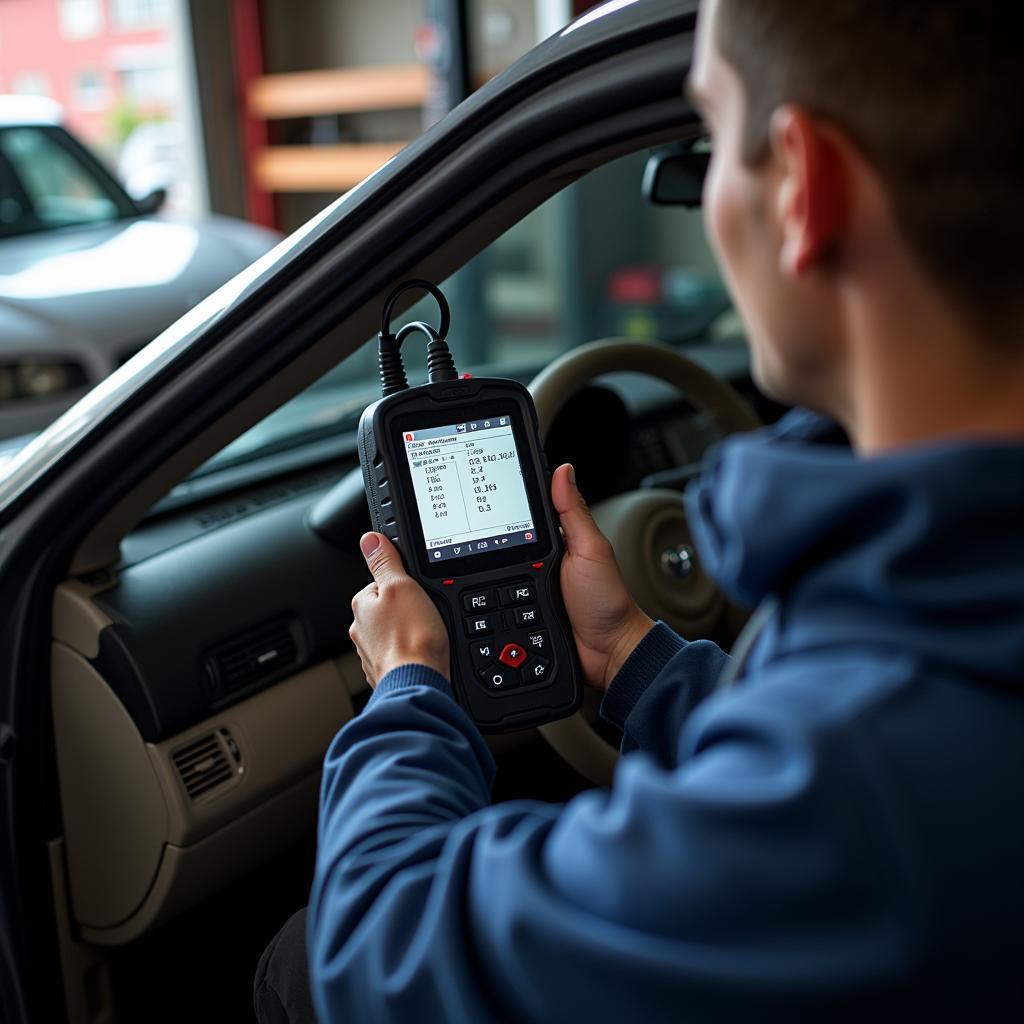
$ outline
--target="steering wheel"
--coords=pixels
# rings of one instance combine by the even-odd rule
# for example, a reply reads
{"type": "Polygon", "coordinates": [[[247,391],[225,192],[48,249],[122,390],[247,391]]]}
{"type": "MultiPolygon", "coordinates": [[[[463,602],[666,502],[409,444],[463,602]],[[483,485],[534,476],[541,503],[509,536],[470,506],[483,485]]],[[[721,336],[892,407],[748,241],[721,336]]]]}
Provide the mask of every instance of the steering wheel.
{"type": "MultiPolygon", "coordinates": [[[[679,491],[639,489],[607,499],[592,508],[594,519],[611,543],[629,589],[641,608],[653,618],[663,620],[683,636],[699,637],[709,632],[726,610],[723,597],[701,568],[692,543],[679,491]]],[[[529,384],[538,413],[541,441],[546,439],[552,423],[568,399],[600,375],[618,372],[644,373],[674,386],[700,411],[708,416],[721,435],[756,429],[760,424],[756,414],[731,387],[673,348],[663,344],[621,338],[595,342],[573,350],[550,365],[529,384]]],[[[593,696],[575,716],[539,728],[543,736],[566,762],[598,786],[610,783],[619,752],[595,730],[597,702],[593,696]]]]}

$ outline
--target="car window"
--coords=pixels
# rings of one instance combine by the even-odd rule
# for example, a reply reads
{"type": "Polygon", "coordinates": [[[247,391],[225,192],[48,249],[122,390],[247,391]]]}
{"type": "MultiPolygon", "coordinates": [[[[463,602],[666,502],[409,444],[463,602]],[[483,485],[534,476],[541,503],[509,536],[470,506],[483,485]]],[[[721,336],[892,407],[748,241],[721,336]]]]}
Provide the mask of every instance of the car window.
{"type": "MultiPolygon", "coordinates": [[[[555,196],[502,235],[466,267],[441,285],[452,307],[452,326],[448,340],[460,371],[529,378],[564,351],[598,338],[619,337],[662,341],[682,347],[734,334],[738,323],[706,242],[700,210],[652,206],[640,194],[647,153],[643,152],[620,159],[593,172],[555,196]]],[[[283,407],[221,453],[216,463],[248,457],[266,447],[353,428],[366,404],[379,395],[375,337],[301,395],[283,407]]],[[[424,381],[426,373],[426,345],[414,334],[403,353],[411,384],[424,381]]],[[[427,298],[397,319],[397,326],[418,318],[437,324],[436,306],[427,298]]]]}
{"type": "Polygon", "coordinates": [[[109,221],[121,215],[119,208],[97,177],[72,151],[59,142],[55,134],[41,128],[26,126],[0,130],[0,150],[12,173],[5,182],[7,189],[0,202],[9,202],[7,217],[0,213],[6,233],[109,221]],[[20,189],[15,193],[15,180],[20,189]]]}

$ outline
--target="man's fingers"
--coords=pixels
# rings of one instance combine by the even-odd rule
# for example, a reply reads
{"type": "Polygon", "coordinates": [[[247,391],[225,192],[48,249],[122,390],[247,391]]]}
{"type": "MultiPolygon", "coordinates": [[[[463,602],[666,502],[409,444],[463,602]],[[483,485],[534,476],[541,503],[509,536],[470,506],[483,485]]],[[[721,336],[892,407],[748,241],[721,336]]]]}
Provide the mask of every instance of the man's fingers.
{"type": "Polygon", "coordinates": [[[595,523],[583,497],[576,485],[573,467],[566,463],[556,470],[552,478],[552,499],[554,506],[560,517],[562,530],[568,550],[572,553],[592,554],[597,544],[604,548],[605,540],[595,523]]]}
{"type": "Polygon", "coordinates": [[[399,553],[392,543],[380,533],[367,533],[360,539],[360,548],[376,583],[380,584],[406,575],[399,553]]]}

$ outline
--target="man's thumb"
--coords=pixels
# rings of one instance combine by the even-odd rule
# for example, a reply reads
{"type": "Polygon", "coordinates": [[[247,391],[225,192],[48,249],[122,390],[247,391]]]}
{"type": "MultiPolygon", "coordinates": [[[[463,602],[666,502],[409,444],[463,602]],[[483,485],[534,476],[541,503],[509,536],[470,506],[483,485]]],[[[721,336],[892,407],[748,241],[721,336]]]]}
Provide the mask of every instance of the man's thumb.
{"type": "Polygon", "coordinates": [[[576,485],[573,467],[567,464],[558,468],[552,476],[552,500],[555,508],[559,515],[567,546],[570,552],[584,553],[586,549],[603,538],[582,495],[576,485]]]}
{"type": "Polygon", "coordinates": [[[405,574],[398,551],[388,539],[379,533],[371,532],[363,535],[360,541],[360,549],[375,580],[379,583],[396,576],[405,574]]]}

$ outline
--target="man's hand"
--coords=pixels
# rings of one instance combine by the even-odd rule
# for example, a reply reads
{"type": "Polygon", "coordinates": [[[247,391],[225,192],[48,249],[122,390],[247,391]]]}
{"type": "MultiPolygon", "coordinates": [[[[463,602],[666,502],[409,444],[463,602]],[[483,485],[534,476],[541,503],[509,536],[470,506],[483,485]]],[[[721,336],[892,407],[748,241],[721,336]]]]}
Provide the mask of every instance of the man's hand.
{"type": "Polygon", "coordinates": [[[576,486],[572,466],[564,465],[556,470],[552,480],[552,501],[560,516],[567,549],[561,568],[561,586],[586,681],[598,689],[605,690],[639,642],[654,625],[654,621],[638,607],[627,589],[610,544],[597,527],[583,498],[576,486]]]}
{"type": "Polygon", "coordinates": [[[355,644],[366,677],[373,688],[392,669],[410,664],[422,664],[434,669],[448,679],[450,674],[449,639],[441,617],[428,595],[406,572],[397,551],[388,539],[378,533],[367,533],[361,538],[360,547],[375,580],[352,598],[354,620],[348,632],[355,644]]]}

